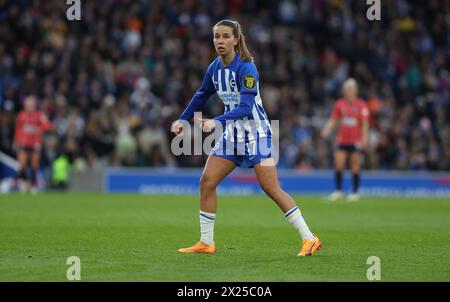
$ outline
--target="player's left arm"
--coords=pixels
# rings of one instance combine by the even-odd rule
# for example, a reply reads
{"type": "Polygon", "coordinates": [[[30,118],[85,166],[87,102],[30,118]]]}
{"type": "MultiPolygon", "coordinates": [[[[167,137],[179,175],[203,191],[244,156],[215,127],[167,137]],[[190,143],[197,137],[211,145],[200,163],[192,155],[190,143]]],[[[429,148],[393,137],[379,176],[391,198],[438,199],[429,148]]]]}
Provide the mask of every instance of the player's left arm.
{"type": "Polygon", "coordinates": [[[239,120],[247,116],[251,115],[257,93],[257,87],[259,79],[259,75],[257,71],[256,67],[253,62],[249,62],[244,64],[238,74],[238,87],[240,95],[240,101],[239,105],[232,110],[227,113],[214,118],[214,121],[220,122],[224,126],[228,120],[233,121],[239,120]]]}
{"type": "Polygon", "coordinates": [[[45,132],[51,130],[52,124],[51,122],[46,115],[42,112],[40,116],[39,123],[40,121],[40,126],[43,132],[45,132]]]}
{"type": "Polygon", "coordinates": [[[361,148],[363,149],[367,148],[368,144],[369,123],[369,108],[368,110],[367,106],[364,106],[361,111],[362,123],[362,135],[361,148]]]}
{"type": "Polygon", "coordinates": [[[240,101],[239,105],[232,110],[227,113],[214,118],[214,120],[221,123],[225,126],[227,121],[234,121],[239,120],[251,114],[252,109],[255,101],[255,95],[251,94],[242,94],[240,97],[240,101]]]}

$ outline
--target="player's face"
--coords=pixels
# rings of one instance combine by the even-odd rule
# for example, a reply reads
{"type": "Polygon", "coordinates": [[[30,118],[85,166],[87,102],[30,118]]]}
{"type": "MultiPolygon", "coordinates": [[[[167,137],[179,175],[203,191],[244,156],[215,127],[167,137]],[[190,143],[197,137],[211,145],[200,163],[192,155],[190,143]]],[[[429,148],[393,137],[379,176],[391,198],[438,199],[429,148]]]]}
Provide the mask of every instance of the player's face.
{"type": "Polygon", "coordinates": [[[30,111],[31,111],[35,110],[36,106],[36,101],[34,97],[27,97],[24,104],[25,110],[30,111]]]}
{"type": "Polygon", "coordinates": [[[214,35],[214,45],[217,53],[221,56],[227,56],[230,52],[234,51],[234,48],[237,44],[237,38],[233,35],[233,31],[231,27],[225,26],[216,26],[213,31],[214,35]]]}
{"type": "Polygon", "coordinates": [[[356,99],[357,93],[357,87],[356,85],[352,83],[348,83],[347,85],[344,85],[343,90],[343,94],[344,98],[351,101],[356,99]]]}

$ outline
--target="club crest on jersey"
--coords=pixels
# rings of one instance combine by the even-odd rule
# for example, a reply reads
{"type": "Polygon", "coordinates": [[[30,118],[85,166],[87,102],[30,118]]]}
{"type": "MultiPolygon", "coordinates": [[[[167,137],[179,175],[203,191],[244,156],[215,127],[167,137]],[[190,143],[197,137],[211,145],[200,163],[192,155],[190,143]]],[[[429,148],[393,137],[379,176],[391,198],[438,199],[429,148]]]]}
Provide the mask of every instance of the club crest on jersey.
{"type": "Polygon", "coordinates": [[[229,83],[231,88],[233,88],[234,89],[236,84],[234,79],[231,79],[229,83]]]}
{"type": "Polygon", "coordinates": [[[249,74],[244,77],[244,87],[248,89],[251,89],[255,87],[256,85],[256,81],[253,75],[252,75],[249,74]]]}

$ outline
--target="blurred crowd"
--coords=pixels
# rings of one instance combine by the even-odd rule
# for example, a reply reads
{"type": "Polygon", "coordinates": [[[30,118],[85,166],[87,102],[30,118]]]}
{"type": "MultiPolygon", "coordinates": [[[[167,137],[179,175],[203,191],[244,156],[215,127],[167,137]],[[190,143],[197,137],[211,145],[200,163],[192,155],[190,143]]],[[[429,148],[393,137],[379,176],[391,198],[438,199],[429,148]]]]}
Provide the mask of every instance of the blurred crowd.
{"type": "MultiPolygon", "coordinates": [[[[212,43],[212,26],[222,18],[232,18],[240,22],[259,71],[262,99],[269,118],[280,120],[280,167],[303,170],[328,168],[332,166],[333,141],[320,138],[320,130],[331,113],[334,102],[341,94],[341,84],[351,75],[359,82],[360,96],[367,102],[371,112],[369,145],[364,162],[365,169],[450,170],[450,1],[381,1],[381,21],[368,21],[366,0],[292,0],[270,1],[220,0],[179,1],[171,0],[132,1],[124,0],[81,1],[81,21],[68,21],[66,17],[67,1],[0,0],[0,149],[13,155],[12,142],[15,120],[25,95],[38,95],[40,107],[53,122],[53,130],[44,136],[43,165],[50,165],[59,154],[66,154],[78,169],[112,166],[179,167],[199,167],[205,162],[206,156],[173,156],[170,150],[171,139],[170,126],[179,116],[200,84],[207,66],[216,56],[212,43]]],[[[223,105],[214,96],[207,104],[203,116],[212,117],[222,113],[223,105]]]]}

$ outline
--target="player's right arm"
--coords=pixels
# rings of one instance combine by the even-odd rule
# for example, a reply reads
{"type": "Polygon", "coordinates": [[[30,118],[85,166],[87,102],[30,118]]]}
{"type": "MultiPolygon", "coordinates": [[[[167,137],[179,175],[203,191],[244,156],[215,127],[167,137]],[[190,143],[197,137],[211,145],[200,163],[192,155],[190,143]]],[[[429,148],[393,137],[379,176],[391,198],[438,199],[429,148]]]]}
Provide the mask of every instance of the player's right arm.
{"type": "Polygon", "coordinates": [[[210,64],[204,77],[201,86],[194,95],[186,108],[181,115],[179,119],[172,124],[171,131],[177,135],[183,134],[183,129],[181,121],[190,121],[193,117],[195,112],[202,108],[203,106],[210,97],[210,96],[216,92],[215,88],[212,82],[213,70],[212,66],[214,65],[215,61],[210,64]]]}
{"type": "Polygon", "coordinates": [[[368,141],[369,123],[369,110],[367,106],[367,105],[364,104],[364,108],[363,106],[361,113],[362,121],[362,138],[361,147],[362,149],[366,149],[368,145],[368,141]]]}
{"type": "Polygon", "coordinates": [[[333,111],[331,116],[328,120],[321,132],[321,134],[323,138],[327,138],[337,125],[339,121],[340,117],[340,111],[338,107],[338,103],[336,103],[333,108],[333,111]]]}
{"type": "Polygon", "coordinates": [[[19,144],[21,138],[23,125],[23,117],[22,113],[18,113],[20,114],[17,116],[14,134],[13,145],[13,150],[16,150],[19,144]]]}

